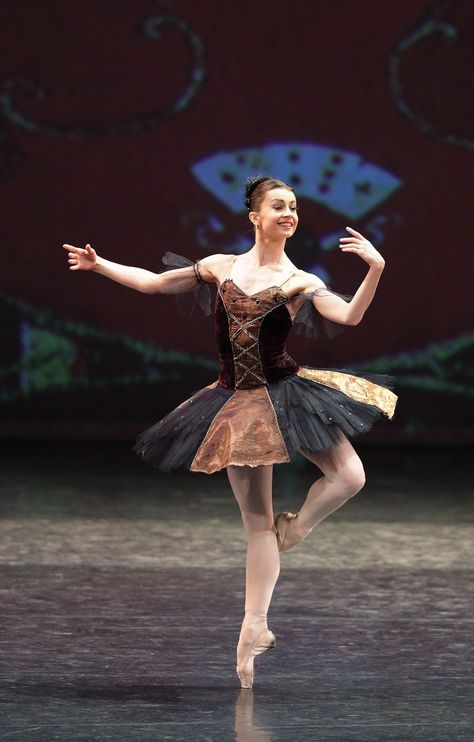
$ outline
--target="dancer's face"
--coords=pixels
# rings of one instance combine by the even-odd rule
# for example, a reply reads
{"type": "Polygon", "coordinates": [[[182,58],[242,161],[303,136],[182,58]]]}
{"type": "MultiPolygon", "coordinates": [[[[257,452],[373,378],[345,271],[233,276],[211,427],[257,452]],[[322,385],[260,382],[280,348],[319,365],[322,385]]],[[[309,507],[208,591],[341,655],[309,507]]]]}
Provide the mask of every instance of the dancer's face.
{"type": "Polygon", "coordinates": [[[278,187],[267,191],[262,201],[259,212],[251,212],[251,217],[254,224],[259,224],[259,231],[270,239],[291,237],[296,230],[298,222],[297,204],[295,196],[293,192],[285,188],[278,187]]]}

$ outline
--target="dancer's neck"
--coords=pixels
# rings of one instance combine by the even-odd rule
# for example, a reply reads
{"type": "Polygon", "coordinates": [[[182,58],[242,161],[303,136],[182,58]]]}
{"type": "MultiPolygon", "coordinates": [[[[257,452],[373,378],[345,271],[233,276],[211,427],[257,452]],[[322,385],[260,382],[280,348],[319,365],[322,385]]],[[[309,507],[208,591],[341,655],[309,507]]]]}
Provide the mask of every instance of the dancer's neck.
{"type": "Polygon", "coordinates": [[[251,258],[251,262],[257,267],[282,265],[289,261],[285,253],[285,246],[286,240],[271,240],[257,233],[255,244],[246,254],[251,258]]]}

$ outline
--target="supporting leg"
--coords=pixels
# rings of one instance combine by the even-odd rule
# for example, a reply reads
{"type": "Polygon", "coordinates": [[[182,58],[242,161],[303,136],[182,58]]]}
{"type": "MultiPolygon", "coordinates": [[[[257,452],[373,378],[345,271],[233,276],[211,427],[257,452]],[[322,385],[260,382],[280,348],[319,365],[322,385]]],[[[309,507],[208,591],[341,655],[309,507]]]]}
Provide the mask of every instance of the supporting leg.
{"type": "Polygon", "coordinates": [[[273,592],[280,570],[280,560],[275,528],[273,524],[272,485],[273,466],[246,467],[228,466],[227,471],[232,490],[239,505],[247,541],[245,611],[237,649],[237,663],[239,664],[251,644],[267,626],[267,615],[273,592]]]}

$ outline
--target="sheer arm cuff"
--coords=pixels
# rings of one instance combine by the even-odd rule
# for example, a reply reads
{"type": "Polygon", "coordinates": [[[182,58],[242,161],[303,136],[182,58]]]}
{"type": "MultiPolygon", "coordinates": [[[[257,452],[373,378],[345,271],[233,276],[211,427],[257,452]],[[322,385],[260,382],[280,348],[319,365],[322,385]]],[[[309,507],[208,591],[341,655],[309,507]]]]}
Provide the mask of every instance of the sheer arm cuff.
{"type": "Polygon", "coordinates": [[[185,287],[179,288],[179,283],[175,292],[175,297],[179,313],[186,316],[190,316],[197,305],[207,317],[211,314],[211,294],[208,282],[204,281],[199,270],[199,260],[193,261],[185,257],[169,251],[162,257],[162,262],[166,267],[163,272],[180,268],[189,268],[191,272],[189,278],[193,278],[194,288],[185,287]]]}
{"type": "Polygon", "coordinates": [[[312,339],[317,339],[324,338],[331,339],[342,333],[349,325],[342,324],[325,318],[317,311],[312,302],[312,299],[315,294],[323,295],[334,294],[348,302],[354,297],[350,295],[341,294],[327,287],[317,289],[310,295],[304,295],[306,300],[297,312],[294,319],[294,326],[297,334],[302,334],[306,337],[312,339]]]}

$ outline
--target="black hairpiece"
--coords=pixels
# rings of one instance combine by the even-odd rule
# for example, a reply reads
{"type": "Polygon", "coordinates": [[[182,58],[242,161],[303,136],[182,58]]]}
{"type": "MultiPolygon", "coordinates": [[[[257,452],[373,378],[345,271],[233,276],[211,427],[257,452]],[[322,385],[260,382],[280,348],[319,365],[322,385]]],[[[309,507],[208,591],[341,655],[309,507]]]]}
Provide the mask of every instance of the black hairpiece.
{"type": "Polygon", "coordinates": [[[245,196],[244,203],[246,208],[250,210],[250,198],[251,194],[255,188],[263,182],[272,179],[270,176],[259,175],[257,176],[251,176],[245,180],[245,196]]]}

